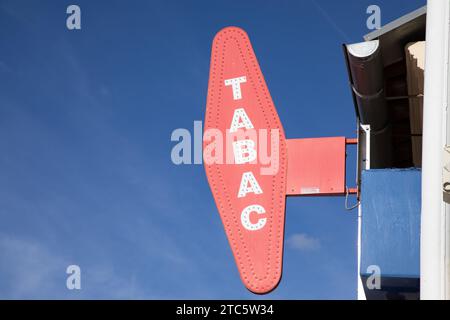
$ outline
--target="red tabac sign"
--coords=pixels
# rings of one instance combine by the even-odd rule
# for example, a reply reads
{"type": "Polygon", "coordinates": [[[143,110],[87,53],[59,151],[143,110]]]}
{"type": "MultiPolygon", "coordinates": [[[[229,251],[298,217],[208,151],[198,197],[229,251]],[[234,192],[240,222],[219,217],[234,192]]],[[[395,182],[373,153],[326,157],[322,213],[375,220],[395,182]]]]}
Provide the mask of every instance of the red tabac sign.
{"type": "Polygon", "coordinates": [[[354,193],[356,189],[349,190],[345,188],[345,168],[346,144],[356,144],[356,139],[348,139],[341,137],[298,139],[286,140],[282,126],[247,34],[241,28],[229,27],[220,31],[213,40],[203,143],[203,159],[207,177],[243,282],[249,290],[255,293],[267,293],[274,289],[280,281],[282,268],[285,212],[285,200],[287,195],[292,196],[343,195],[349,192],[354,193]]]}
{"type": "Polygon", "coordinates": [[[255,293],[267,293],[276,287],[281,278],[284,234],[287,162],[286,139],[279,118],[247,34],[241,28],[229,27],[220,31],[213,40],[203,143],[205,168],[208,180],[243,282],[248,289],[255,293]]]}

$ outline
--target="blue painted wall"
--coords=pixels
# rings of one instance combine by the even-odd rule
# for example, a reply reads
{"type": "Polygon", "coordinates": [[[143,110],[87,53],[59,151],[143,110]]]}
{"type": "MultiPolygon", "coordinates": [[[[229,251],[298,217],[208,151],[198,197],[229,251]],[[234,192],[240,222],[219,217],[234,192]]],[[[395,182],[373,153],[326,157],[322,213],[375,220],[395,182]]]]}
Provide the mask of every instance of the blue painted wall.
{"type": "Polygon", "coordinates": [[[380,298],[386,298],[386,294],[398,294],[398,298],[406,297],[415,298],[419,291],[420,261],[420,219],[421,197],[421,171],[417,169],[376,169],[362,172],[361,183],[362,229],[361,264],[361,275],[363,282],[371,275],[367,273],[367,268],[372,265],[379,266],[381,273],[381,291],[366,290],[366,295],[371,295],[380,298]]]}

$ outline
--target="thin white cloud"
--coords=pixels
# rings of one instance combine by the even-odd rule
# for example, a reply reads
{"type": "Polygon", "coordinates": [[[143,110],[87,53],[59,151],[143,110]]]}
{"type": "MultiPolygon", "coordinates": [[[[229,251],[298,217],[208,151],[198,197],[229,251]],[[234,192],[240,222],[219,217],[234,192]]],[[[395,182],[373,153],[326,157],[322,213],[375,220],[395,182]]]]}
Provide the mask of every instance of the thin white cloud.
{"type": "Polygon", "coordinates": [[[83,288],[79,291],[71,291],[66,288],[66,281],[67,277],[66,270],[67,266],[73,262],[60,255],[51,252],[47,246],[35,240],[24,239],[13,236],[5,235],[0,233],[0,299],[7,299],[124,299],[159,298],[156,296],[145,294],[134,274],[127,275],[119,274],[112,266],[107,264],[102,265],[80,264],[82,275],[81,282],[83,288]]]}
{"type": "Polygon", "coordinates": [[[57,291],[58,287],[54,280],[55,275],[58,275],[58,268],[62,268],[61,275],[64,272],[62,260],[54,256],[38,243],[34,243],[24,239],[20,239],[10,236],[0,235],[0,270],[2,274],[3,285],[0,291],[1,298],[5,299],[38,298],[40,293],[42,297],[47,297],[49,293],[57,291]]]}
{"type": "Polygon", "coordinates": [[[298,234],[294,234],[289,237],[287,241],[287,245],[294,249],[301,251],[315,251],[319,249],[320,249],[321,245],[320,240],[304,233],[300,233],[298,234]]]}

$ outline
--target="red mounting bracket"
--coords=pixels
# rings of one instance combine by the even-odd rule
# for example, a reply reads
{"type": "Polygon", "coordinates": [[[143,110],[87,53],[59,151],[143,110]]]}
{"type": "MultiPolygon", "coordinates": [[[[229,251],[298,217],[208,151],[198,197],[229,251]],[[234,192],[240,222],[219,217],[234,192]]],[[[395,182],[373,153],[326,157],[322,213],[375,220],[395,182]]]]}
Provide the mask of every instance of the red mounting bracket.
{"type": "Polygon", "coordinates": [[[357,188],[346,188],[346,146],[357,144],[358,140],[356,138],[334,137],[326,137],[324,138],[287,139],[288,160],[288,164],[286,192],[286,196],[307,196],[336,195],[357,194],[357,188]]]}

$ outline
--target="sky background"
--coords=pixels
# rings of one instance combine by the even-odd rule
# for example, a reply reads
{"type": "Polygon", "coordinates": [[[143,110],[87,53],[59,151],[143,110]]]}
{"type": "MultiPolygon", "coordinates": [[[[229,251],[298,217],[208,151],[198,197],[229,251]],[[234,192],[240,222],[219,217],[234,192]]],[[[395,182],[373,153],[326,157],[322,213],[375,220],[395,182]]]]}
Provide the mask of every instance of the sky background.
{"type": "MultiPolygon", "coordinates": [[[[193,129],[194,120],[204,120],[211,42],[216,32],[228,25],[241,26],[249,35],[288,138],[335,136],[355,137],[355,117],[341,45],[361,41],[366,32],[366,8],[373,3],[381,6],[382,25],[424,5],[426,0],[347,0],[265,1],[261,0],[153,1],[48,1],[0,0],[0,299],[35,299],[50,298],[73,299],[217,299],[262,298],[249,293],[242,284],[201,164],[175,166],[171,161],[171,132],[177,128],[193,129]],[[81,7],[81,30],[69,31],[66,27],[66,7],[74,3],[81,7]],[[66,267],[72,264],[80,265],[82,290],[66,289],[66,267]]],[[[356,261],[357,211],[345,211],[343,197],[297,198],[287,199],[283,278],[278,288],[263,298],[306,299],[356,299],[356,261]]],[[[355,150],[349,147],[348,186],[354,186],[355,150]]]]}

